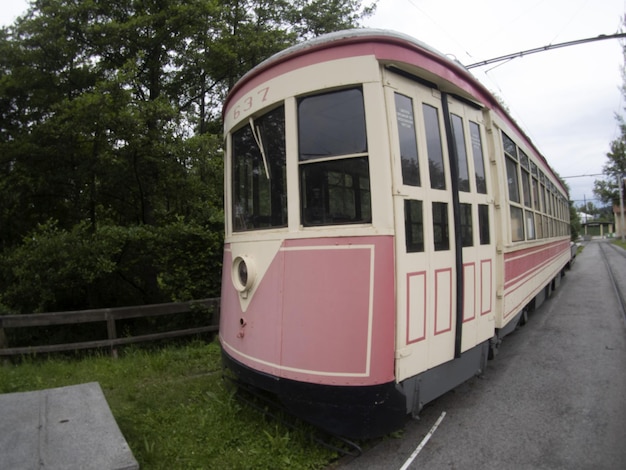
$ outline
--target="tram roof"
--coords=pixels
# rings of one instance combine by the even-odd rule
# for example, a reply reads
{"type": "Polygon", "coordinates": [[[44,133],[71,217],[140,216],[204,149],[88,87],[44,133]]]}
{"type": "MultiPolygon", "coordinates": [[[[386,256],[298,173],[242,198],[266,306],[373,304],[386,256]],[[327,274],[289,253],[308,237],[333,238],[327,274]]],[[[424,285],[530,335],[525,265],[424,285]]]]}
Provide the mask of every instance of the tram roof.
{"type": "MultiPolygon", "coordinates": [[[[254,67],[238,80],[227,96],[223,108],[227,109],[233,98],[243,92],[242,88],[257,77],[270,69],[299,57],[334,48],[352,44],[367,43],[385,43],[415,50],[433,60],[458,78],[453,83],[458,86],[460,82],[467,84],[473,91],[467,91],[469,96],[483,101],[485,105],[492,108],[513,127],[525,141],[527,145],[531,146],[546,167],[550,171],[567,194],[567,189],[558,178],[543,155],[502,105],[486,87],[462,64],[427,44],[407,34],[385,29],[361,28],[328,33],[289,47],[271,56],[254,67]]],[[[451,77],[441,77],[447,80],[451,77]]]]}
{"type": "Polygon", "coordinates": [[[409,35],[391,30],[375,28],[362,28],[358,29],[351,29],[328,33],[297,44],[287,48],[273,55],[259,64],[242,77],[244,80],[248,74],[254,74],[257,69],[261,69],[280,61],[286,57],[314,50],[320,48],[324,48],[332,47],[333,43],[344,43],[353,40],[358,41],[362,39],[370,40],[375,39],[384,40],[384,39],[410,43],[416,45],[420,48],[437,55],[462,69],[467,70],[460,62],[454,61],[444,54],[427,44],[409,35]]]}

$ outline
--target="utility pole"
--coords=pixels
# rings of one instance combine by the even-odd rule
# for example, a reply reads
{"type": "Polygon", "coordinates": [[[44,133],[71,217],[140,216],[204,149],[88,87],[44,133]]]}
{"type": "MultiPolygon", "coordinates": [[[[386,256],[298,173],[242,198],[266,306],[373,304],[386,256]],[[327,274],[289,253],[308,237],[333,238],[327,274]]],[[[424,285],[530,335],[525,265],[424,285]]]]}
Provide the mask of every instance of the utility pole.
{"type": "Polygon", "coordinates": [[[624,232],[626,231],[626,227],[624,225],[624,175],[619,175],[619,179],[617,180],[617,184],[619,184],[619,206],[620,222],[619,227],[622,234],[622,243],[624,240],[624,232]]]}

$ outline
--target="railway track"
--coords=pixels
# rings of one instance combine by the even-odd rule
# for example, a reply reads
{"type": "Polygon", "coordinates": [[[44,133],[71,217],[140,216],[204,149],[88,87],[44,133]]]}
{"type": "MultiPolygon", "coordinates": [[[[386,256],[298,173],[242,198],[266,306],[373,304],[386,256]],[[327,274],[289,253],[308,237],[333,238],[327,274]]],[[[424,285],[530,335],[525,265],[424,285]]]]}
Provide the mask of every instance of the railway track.
{"type": "Polygon", "coordinates": [[[601,255],[618,302],[619,308],[625,322],[626,320],[626,299],[624,292],[626,289],[626,270],[624,267],[624,260],[626,257],[626,251],[609,242],[601,241],[599,245],[601,255]]]}

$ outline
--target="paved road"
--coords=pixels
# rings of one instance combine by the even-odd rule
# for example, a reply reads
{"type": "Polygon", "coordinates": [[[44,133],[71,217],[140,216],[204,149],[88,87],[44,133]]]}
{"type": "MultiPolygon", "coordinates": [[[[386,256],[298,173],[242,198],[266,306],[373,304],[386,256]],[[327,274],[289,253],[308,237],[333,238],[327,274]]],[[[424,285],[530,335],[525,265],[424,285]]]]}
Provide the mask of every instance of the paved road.
{"type": "Polygon", "coordinates": [[[137,470],[139,467],[110,410],[101,388],[97,382],[29,392],[0,394],[0,470],[137,470]]]}
{"type": "MultiPolygon", "coordinates": [[[[332,467],[344,470],[400,469],[444,411],[447,415],[409,468],[450,469],[626,469],[626,326],[600,254],[600,241],[592,241],[587,245],[553,297],[531,316],[528,324],[506,338],[496,359],[489,362],[485,376],[471,380],[437,400],[423,411],[419,421],[409,422],[401,438],[385,440],[356,459],[345,459],[332,467]]],[[[615,265],[626,275],[626,259],[615,265]]]]}

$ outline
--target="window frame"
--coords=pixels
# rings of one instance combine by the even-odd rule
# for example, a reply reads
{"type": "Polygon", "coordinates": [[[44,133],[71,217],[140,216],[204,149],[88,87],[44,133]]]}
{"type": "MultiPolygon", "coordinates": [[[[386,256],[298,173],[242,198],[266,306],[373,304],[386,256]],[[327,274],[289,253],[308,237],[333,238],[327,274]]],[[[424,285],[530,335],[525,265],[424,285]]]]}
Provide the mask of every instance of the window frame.
{"type": "MultiPolygon", "coordinates": [[[[296,97],[297,158],[299,189],[298,194],[300,205],[300,225],[305,228],[316,227],[367,224],[372,224],[371,177],[365,104],[365,94],[362,84],[337,89],[325,90],[296,97]],[[350,141],[335,143],[344,153],[340,153],[336,150],[325,153],[310,150],[316,150],[314,146],[327,140],[317,138],[314,126],[306,126],[310,123],[324,121],[323,114],[329,115],[328,104],[337,107],[337,97],[343,93],[347,95],[357,90],[361,96],[353,110],[341,108],[345,112],[353,112],[359,119],[356,129],[359,133],[350,145],[350,141]],[[351,202],[355,206],[352,214],[345,213],[339,214],[331,212],[334,205],[340,201],[345,209],[351,202]],[[313,108],[319,107],[321,117],[309,116],[304,113],[308,104],[313,108]],[[346,181],[349,177],[351,184],[337,185],[331,184],[331,178],[338,177],[346,181]],[[333,197],[332,192],[348,194],[348,197],[333,197]],[[311,186],[311,181],[315,181],[316,187],[311,186]],[[312,131],[316,138],[309,137],[312,131]],[[303,152],[303,146],[310,152],[303,152]],[[305,138],[307,145],[302,145],[305,138]],[[326,100],[333,95],[334,99],[326,100]],[[315,98],[320,98],[316,104],[315,98]]],[[[341,127],[322,122],[322,129],[340,141],[344,136],[341,127]]],[[[351,127],[356,123],[350,122],[351,127]]]]}

